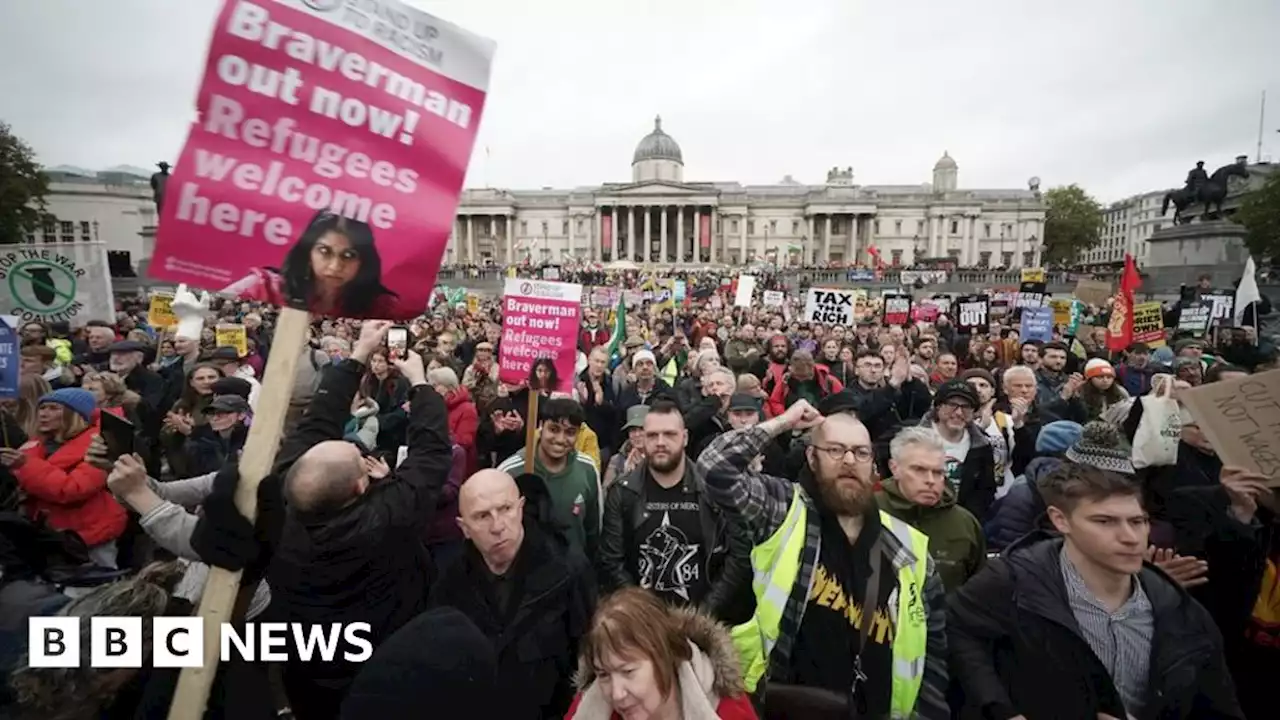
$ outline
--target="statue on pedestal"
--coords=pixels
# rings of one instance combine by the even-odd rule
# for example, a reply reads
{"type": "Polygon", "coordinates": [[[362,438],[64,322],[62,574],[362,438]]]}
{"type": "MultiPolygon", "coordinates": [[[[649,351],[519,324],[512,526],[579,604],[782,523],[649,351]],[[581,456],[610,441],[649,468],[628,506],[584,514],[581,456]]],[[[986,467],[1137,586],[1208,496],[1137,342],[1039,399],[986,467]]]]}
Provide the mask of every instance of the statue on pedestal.
{"type": "Polygon", "coordinates": [[[150,179],[150,184],[153,191],[154,201],[156,205],[158,214],[162,211],[162,207],[167,181],[170,175],[169,172],[170,165],[164,161],[160,161],[156,166],[160,168],[159,172],[153,173],[150,179]]]}
{"type": "Polygon", "coordinates": [[[1248,177],[1247,156],[1238,156],[1234,163],[1222,166],[1209,175],[1204,169],[1204,161],[1199,161],[1193,169],[1189,172],[1183,189],[1169,192],[1163,197],[1162,214],[1166,213],[1171,202],[1175,205],[1174,224],[1184,224],[1190,220],[1182,216],[1183,211],[1194,203],[1203,203],[1205,207],[1201,215],[1202,222],[1212,214],[1214,219],[1220,218],[1224,201],[1229,191],[1229,178],[1234,177],[1248,177]],[[1216,212],[1211,212],[1211,207],[1216,207],[1216,212]]]}

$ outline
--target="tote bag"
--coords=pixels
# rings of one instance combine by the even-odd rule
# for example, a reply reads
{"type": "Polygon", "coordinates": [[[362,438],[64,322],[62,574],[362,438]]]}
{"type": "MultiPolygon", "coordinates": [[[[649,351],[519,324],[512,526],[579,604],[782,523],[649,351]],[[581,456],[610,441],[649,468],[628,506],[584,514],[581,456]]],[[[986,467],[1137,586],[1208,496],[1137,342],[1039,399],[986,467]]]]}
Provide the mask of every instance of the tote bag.
{"type": "Polygon", "coordinates": [[[1135,469],[1156,466],[1167,466],[1176,464],[1182,424],[1177,401],[1172,396],[1175,381],[1169,377],[1166,381],[1156,384],[1152,391],[1139,399],[1143,407],[1143,414],[1135,433],[1133,444],[1132,461],[1135,469]]]}

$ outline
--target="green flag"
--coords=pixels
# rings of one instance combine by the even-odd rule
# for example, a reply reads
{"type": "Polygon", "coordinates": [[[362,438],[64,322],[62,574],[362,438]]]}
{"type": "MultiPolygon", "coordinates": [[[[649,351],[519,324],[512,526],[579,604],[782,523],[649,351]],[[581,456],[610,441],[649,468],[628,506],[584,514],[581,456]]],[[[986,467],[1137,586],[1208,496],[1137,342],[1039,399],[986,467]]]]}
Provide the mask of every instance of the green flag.
{"type": "Polygon", "coordinates": [[[619,290],[619,298],[615,314],[613,331],[606,346],[609,359],[610,367],[615,367],[621,362],[626,338],[626,308],[624,294],[619,290]]]}

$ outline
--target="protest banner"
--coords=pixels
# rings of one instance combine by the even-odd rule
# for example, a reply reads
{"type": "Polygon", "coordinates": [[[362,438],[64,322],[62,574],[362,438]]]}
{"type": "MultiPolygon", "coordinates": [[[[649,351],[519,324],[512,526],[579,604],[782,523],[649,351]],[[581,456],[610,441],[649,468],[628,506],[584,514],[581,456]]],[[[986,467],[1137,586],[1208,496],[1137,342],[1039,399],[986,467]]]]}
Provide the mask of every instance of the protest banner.
{"type": "Polygon", "coordinates": [[[218,14],[196,103],[196,117],[166,190],[149,275],[278,305],[294,302],[315,314],[394,319],[414,318],[426,306],[454,221],[459,197],[486,98],[494,43],[396,0],[368,4],[309,0],[225,0],[218,14]]]}
{"type": "Polygon", "coordinates": [[[975,332],[987,332],[989,328],[990,301],[988,297],[983,295],[970,295],[958,297],[956,304],[957,310],[956,325],[961,334],[971,334],[975,332]]]}
{"type": "Polygon", "coordinates": [[[885,326],[898,325],[906,325],[911,321],[912,299],[909,295],[884,295],[883,315],[885,326]]]}
{"type": "Polygon", "coordinates": [[[1043,307],[1026,308],[1022,311],[1021,320],[1020,336],[1024,341],[1035,340],[1044,343],[1051,342],[1053,338],[1054,312],[1052,308],[1043,307]]]}
{"type": "Polygon", "coordinates": [[[1225,325],[1231,326],[1234,316],[1234,294],[1212,293],[1200,295],[1199,301],[1211,304],[1210,326],[1216,327],[1225,325]]]}
{"type": "Polygon", "coordinates": [[[66,322],[73,328],[81,327],[93,319],[112,323],[116,321],[114,299],[104,242],[83,242],[39,245],[0,245],[0,315],[16,315],[22,324],[29,322],[66,322]]]}
{"type": "MultiPolygon", "coordinates": [[[[20,367],[19,353],[20,339],[17,332],[18,324],[10,325],[6,319],[0,317],[0,399],[18,399],[20,367]]],[[[1,417],[0,426],[8,426],[1,417]]],[[[3,447],[10,447],[7,437],[3,447]]]]}
{"type": "Polygon", "coordinates": [[[1136,343],[1141,342],[1152,348],[1163,347],[1166,343],[1163,322],[1163,310],[1160,302],[1152,301],[1133,305],[1133,331],[1132,342],[1136,343]]]}
{"type": "Polygon", "coordinates": [[[1190,304],[1184,304],[1180,309],[1177,324],[1177,331],[1189,333],[1196,338],[1203,338],[1206,334],[1211,321],[1214,303],[1201,300],[1190,304]]]}
{"type": "Polygon", "coordinates": [[[1031,282],[1023,281],[1020,286],[1014,301],[1014,307],[1019,308],[1037,308],[1043,306],[1045,300],[1046,286],[1045,282],[1031,282]]]}
{"type": "Polygon", "coordinates": [[[559,381],[558,391],[571,392],[574,384],[578,329],[581,312],[582,285],[568,283],[506,278],[502,300],[503,314],[503,328],[499,351],[499,381],[516,386],[528,380],[534,361],[549,357],[554,363],[559,381]]]}
{"type": "Polygon", "coordinates": [[[1024,284],[1029,283],[1046,284],[1045,272],[1043,268],[1022,268],[1020,275],[1020,281],[1024,284]]]}
{"type": "Polygon", "coordinates": [[[175,327],[179,321],[170,308],[174,297],[172,293],[157,292],[150,295],[147,322],[152,328],[161,329],[175,327]]]}
{"type": "Polygon", "coordinates": [[[1089,305],[1101,306],[1105,305],[1107,300],[1112,294],[1112,286],[1109,281],[1086,279],[1080,279],[1073,293],[1076,298],[1089,305]]]}
{"type": "Polygon", "coordinates": [[[219,347],[226,346],[235,347],[240,357],[244,359],[248,354],[247,333],[244,324],[231,324],[227,323],[215,325],[215,344],[219,347]]]}
{"type": "Polygon", "coordinates": [[[739,307],[750,307],[752,300],[756,282],[755,276],[749,275],[742,275],[737,280],[735,293],[734,306],[739,307]]]}
{"type": "Polygon", "coordinates": [[[1211,383],[1179,391],[1179,399],[1189,410],[1224,466],[1240,467],[1267,477],[1269,487],[1280,488],[1280,369],[1211,383]]]}
{"type": "Polygon", "coordinates": [[[784,293],[780,291],[764,291],[763,296],[763,302],[765,306],[772,307],[780,307],[783,303],[784,297],[784,293]]]}
{"type": "Polygon", "coordinates": [[[935,322],[939,314],[939,309],[936,305],[930,304],[917,304],[912,309],[912,320],[920,322],[935,322]]]}
{"type": "Polygon", "coordinates": [[[990,321],[997,321],[1001,320],[1009,315],[1011,310],[1009,301],[1005,300],[998,300],[990,299],[988,305],[988,310],[990,321]]]}
{"type": "Polygon", "coordinates": [[[855,292],[828,288],[810,288],[808,292],[802,322],[819,323],[834,325],[851,326],[855,323],[856,307],[855,292]]]}
{"type": "Polygon", "coordinates": [[[1053,321],[1055,325],[1067,326],[1071,321],[1073,300],[1069,299],[1052,299],[1049,304],[1053,311],[1053,321]]]}

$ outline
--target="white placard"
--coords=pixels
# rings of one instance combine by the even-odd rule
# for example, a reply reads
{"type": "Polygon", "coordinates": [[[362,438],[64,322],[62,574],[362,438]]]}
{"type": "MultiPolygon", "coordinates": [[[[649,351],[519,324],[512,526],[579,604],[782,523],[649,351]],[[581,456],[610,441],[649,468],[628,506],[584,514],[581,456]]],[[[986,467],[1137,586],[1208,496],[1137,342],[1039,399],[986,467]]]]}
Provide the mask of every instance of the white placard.
{"type": "Polygon", "coordinates": [[[855,324],[856,292],[827,288],[810,288],[806,300],[803,322],[850,326],[855,324]]]}
{"type": "Polygon", "coordinates": [[[18,316],[23,323],[37,321],[49,323],[64,321],[77,328],[93,319],[115,323],[115,309],[105,244],[100,242],[80,242],[34,245],[0,245],[0,314],[18,316]]]}
{"type": "Polygon", "coordinates": [[[756,281],[755,277],[751,275],[743,275],[739,277],[735,298],[734,305],[738,307],[750,307],[754,292],[756,281]]]}
{"type": "Polygon", "coordinates": [[[763,301],[765,306],[774,307],[782,306],[784,299],[784,293],[780,291],[764,291],[763,296],[763,301]]]}

